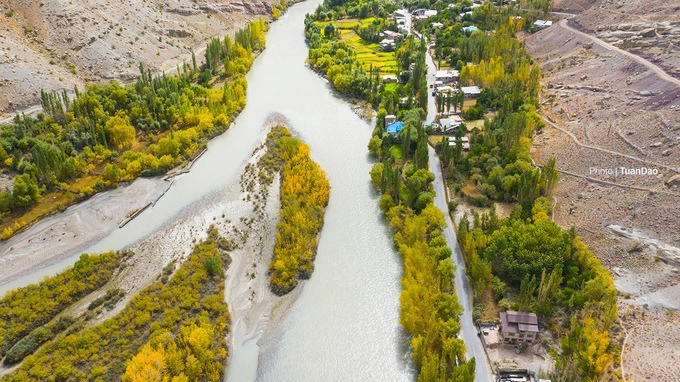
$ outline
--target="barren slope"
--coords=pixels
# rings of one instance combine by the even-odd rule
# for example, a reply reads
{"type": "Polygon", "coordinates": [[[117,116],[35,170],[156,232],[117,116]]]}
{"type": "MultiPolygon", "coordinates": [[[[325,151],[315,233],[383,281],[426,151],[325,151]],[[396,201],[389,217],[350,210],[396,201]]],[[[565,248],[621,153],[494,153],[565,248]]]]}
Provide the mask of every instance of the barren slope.
{"type": "MultiPolygon", "coordinates": [[[[666,349],[680,349],[680,316],[664,313],[670,309],[680,309],[680,178],[680,87],[658,76],[645,66],[618,52],[610,50],[556,24],[526,38],[527,48],[543,69],[542,113],[549,120],[543,133],[535,135],[533,151],[537,164],[545,163],[549,157],[554,156],[562,173],[555,193],[556,205],[553,218],[562,226],[574,225],[594,252],[612,272],[617,287],[621,293],[620,312],[630,335],[623,355],[626,378],[662,380],[680,372],[676,359],[680,355],[666,349]],[[667,347],[650,348],[646,342],[663,329],[667,347]],[[645,168],[655,170],[657,174],[622,174],[621,167],[638,169],[645,168]],[[642,314],[627,315],[628,308],[642,314]]],[[[599,20],[604,26],[610,14],[604,11],[599,20]]],[[[677,57],[669,55],[673,61],[677,67],[677,57]]],[[[594,7],[606,2],[596,1],[594,7]]]]}
{"type": "Polygon", "coordinates": [[[40,90],[72,89],[76,83],[82,87],[85,82],[111,80],[129,81],[137,76],[139,62],[157,71],[167,71],[191,59],[191,49],[195,50],[199,59],[202,55],[202,48],[210,38],[230,34],[251,19],[271,13],[271,4],[279,0],[237,0],[233,1],[197,0],[124,0],[116,1],[94,0],[5,0],[0,7],[0,115],[37,103],[40,90]]]}
{"type": "Polygon", "coordinates": [[[559,11],[578,14],[570,20],[570,25],[585,32],[588,32],[620,48],[642,56],[653,62],[675,77],[680,79],[680,0],[664,1],[634,0],[556,0],[554,9],[559,11]]]}

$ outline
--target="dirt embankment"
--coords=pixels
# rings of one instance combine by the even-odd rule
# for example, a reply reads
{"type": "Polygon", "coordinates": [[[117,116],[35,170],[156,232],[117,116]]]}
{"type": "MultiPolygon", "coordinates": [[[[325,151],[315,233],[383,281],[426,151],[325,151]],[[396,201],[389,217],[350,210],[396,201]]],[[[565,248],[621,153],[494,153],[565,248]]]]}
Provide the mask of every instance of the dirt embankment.
{"type": "Polygon", "coordinates": [[[82,89],[85,83],[111,80],[130,81],[137,77],[140,63],[157,72],[172,70],[185,61],[191,63],[191,49],[201,60],[204,45],[211,37],[229,35],[256,17],[271,15],[271,6],[278,0],[238,0],[228,1],[150,0],[146,1],[126,0],[105,2],[90,0],[81,1],[55,0],[32,1],[22,0],[7,0],[0,5],[0,115],[22,110],[39,102],[40,90],[72,89],[75,84],[82,89]]]}
{"type": "MultiPolygon", "coordinates": [[[[646,67],[622,54],[593,43],[588,38],[554,25],[525,39],[527,48],[543,69],[542,113],[548,120],[543,131],[535,136],[532,151],[537,164],[543,164],[554,155],[562,172],[555,194],[556,206],[554,212],[555,221],[566,227],[575,225],[580,235],[612,273],[620,293],[620,311],[629,335],[624,353],[623,370],[631,380],[662,379],[679,354],[658,349],[656,357],[639,356],[655,333],[664,332],[665,348],[680,349],[680,315],[666,313],[680,308],[680,178],[680,87],[659,77],[646,67]],[[625,315],[629,309],[639,313],[625,315]]],[[[669,55],[665,63],[680,68],[678,56],[669,55]]],[[[599,22],[606,26],[609,15],[603,15],[599,22]]],[[[604,4],[613,4],[598,1],[589,12],[604,4]]]]}

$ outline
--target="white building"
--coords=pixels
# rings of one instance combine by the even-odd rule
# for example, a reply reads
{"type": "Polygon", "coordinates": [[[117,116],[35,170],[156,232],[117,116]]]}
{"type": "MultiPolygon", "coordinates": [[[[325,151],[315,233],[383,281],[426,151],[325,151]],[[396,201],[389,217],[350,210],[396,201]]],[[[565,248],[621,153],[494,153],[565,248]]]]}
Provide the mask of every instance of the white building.
{"type": "Polygon", "coordinates": [[[445,84],[448,84],[454,82],[459,76],[459,71],[455,70],[440,70],[436,72],[435,77],[435,81],[440,81],[445,84]]]}
{"type": "Polygon", "coordinates": [[[551,26],[553,22],[549,20],[547,21],[538,19],[534,24],[535,27],[539,29],[545,28],[551,26]]]}
{"type": "Polygon", "coordinates": [[[383,75],[382,78],[383,83],[396,83],[398,82],[398,78],[394,75],[383,75]]]}
{"type": "Polygon", "coordinates": [[[442,94],[444,94],[448,92],[453,93],[451,94],[456,93],[456,90],[450,86],[442,86],[437,89],[437,93],[442,94]]]}
{"type": "Polygon", "coordinates": [[[394,40],[392,39],[384,38],[380,43],[380,50],[383,51],[389,51],[394,50],[394,49],[396,45],[394,40]]]}
{"type": "MultiPolygon", "coordinates": [[[[462,120],[459,116],[455,115],[452,115],[451,117],[445,118],[440,119],[439,123],[441,127],[443,132],[446,133],[455,131],[456,128],[462,124],[462,120]]],[[[454,140],[455,142],[455,136],[454,138],[453,136],[454,140]]],[[[448,140],[451,142],[451,139],[448,140]]]]}
{"type": "Polygon", "coordinates": [[[481,92],[480,88],[477,86],[468,86],[466,87],[461,87],[461,91],[464,93],[466,98],[476,98],[481,92]]]}
{"type": "Polygon", "coordinates": [[[388,125],[394,122],[396,122],[396,116],[394,115],[387,115],[385,116],[384,125],[386,129],[388,125]]]}

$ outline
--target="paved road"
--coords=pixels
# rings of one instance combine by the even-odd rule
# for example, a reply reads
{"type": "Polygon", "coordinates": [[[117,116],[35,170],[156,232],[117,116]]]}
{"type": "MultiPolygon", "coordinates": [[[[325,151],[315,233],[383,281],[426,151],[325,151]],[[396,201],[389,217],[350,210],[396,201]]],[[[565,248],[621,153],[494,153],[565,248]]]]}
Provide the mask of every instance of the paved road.
{"type": "MultiPolygon", "coordinates": [[[[477,334],[477,329],[474,325],[472,318],[472,303],[471,299],[472,289],[466,274],[463,259],[453,227],[453,223],[448,212],[448,207],[441,169],[439,160],[434,149],[428,145],[430,170],[435,175],[434,186],[436,194],[435,204],[445,215],[447,227],[443,232],[448,245],[452,250],[451,260],[456,264],[455,283],[456,291],[459,302],[463,308],[463,313],[460,318],[461,330],[460,334],[468,349],[468,357],[474,357],[476,361],[475,382],[489,382],[494,381],[490,367],[482,344],[477,334]]],[[[428,68],[427,80],[428,84],[428,111],[425,125],[432,123],[436,115],[435,97],[433,97],[429,88],[429,84],[434,82],[434,76],[437,71],[429,52],[426,57],[428,68]]]]}
{"type": "Polygon", "coordinates": [[[666,73],[665,71],[654,64],[639,56],[619,48],[589,34],[576,30],[568,25],[568,19],[562,19],[559,24],[559,26],[572,32],[589,39],[594,42],[610,50],[615,51],[628,57],[645,66],[656,74],[661,78],[677,86],[680,86],[680,81],[666,73]]]}
{"type": "Polygon", "coordinates": [[[460,248],[457,242],[453,223],[448,212],[448,208],[440,164],[439,160],[433,148],[428,145],[430,170],[435,174],[434,186],[436,194],[435,201],[435,205],[444,212],[447,226],[444,230],[444,236],[449,246],[453,251],[451,258],[456,265],[455,280],[456,291],[459,302],[463,308],[463,313],[460,318],[461,330],[460,334],[466,345],[468,350],[468,357],[473,357],[476,359],[475,382],[488,382],[493,381],[492,373],[486,357],[484,348],[477,334],[477,328],[474,326],[472,318],[472,303],[471,299],[472,289],[465,272],[465,266],[460,248]]]}

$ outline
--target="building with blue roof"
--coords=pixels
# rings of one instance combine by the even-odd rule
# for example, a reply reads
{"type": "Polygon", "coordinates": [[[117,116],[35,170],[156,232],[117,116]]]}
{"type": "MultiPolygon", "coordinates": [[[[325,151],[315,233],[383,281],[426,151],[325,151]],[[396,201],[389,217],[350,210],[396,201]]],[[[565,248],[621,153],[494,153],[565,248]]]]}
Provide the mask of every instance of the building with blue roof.
{"type": "Polygon", "coordinates": [[[467,34],[471,34],[471,33],[476,31],[479,30],[476,26],[472,25],[473,26],[469,26],[461,28],[462,31],[467,34]]]}
{"type": "Polygon", "coordinates": [[[399,133],[404,127],[404,123],[399,121],[395,121],[397,122],[390,123],[387,127],[387,133],[395,135],[399,133]]]}

